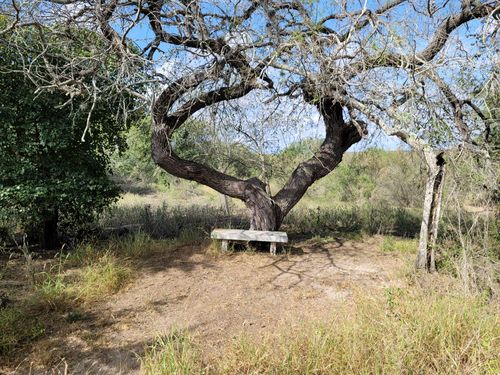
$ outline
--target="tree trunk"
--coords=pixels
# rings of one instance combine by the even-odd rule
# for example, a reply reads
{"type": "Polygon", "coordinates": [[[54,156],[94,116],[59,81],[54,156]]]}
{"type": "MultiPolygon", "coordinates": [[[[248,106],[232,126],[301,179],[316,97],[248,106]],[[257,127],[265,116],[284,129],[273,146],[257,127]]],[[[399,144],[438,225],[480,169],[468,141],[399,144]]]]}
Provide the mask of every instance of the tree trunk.
{"type": "Polygon", "coordinates": [[[438,153],[426,150],[422,152],[427,166],[427,177],[425,190],[425,194],[419,244],[417,255],[416,264],[417,269],[427,270],[429,272],[435,272],[435,248],[438,231],[438,226],[440,218],[444,177],[445,167],[445,162],[442,152],[438,153]]]}
{"type": "Polygon", "coordinates": [[[56,209],[50,216],[46,217],[43,223],[43,231],[41,244],[44,249],[48,250],[52,250],[57,249],[59,245],[58,230],[58,212],[56,209]]]}
{"type": "Polygon", "coordinates": [[[259,186],[254,186],[248,194],[248,197],[245,201],[245,206],[249,209],[250,217],[250,230],[261,230],[274,231],[280,228],[282,220],[281,210],[272,197],[267,193],[265,184],[263,183],[259,186]]]}
{"type": "MultiPolygon", "coordinates": [[[[287,182],[277,194],[272,196],[265,183],[255,177],[245,180],[221,172],[200,163],[180,158],[173,149],[170,140],[174,131],[181,126],[192,113],[177,115],[169,115],[169,110],[178,92],[173,88],[167,88],[155,103],[153,114],[154,123],[152,135],[152,157],[156,164],[172,175],[197,182],[208,186],[222,194],[242,200],[250,212],[250,228],[256,230],[278,230],[284,218],[303,196],[307,190],[314,182],[330,173],[341,161],[344,154],[350,146],[362,139],[361,131],[366,132],[365,128],[360,130],[361,122],[356,126],[353,122],[344,122],[342,105],[331,97],[327,96],[320,100],[317,99],[317,88],[313,82],[308,82],[303,88],[306,101],[316,106],[323,117],[326,133],[325,139],[313,157],[299,164],[287,182]]],[[[235,97],[244,96],[245,90],[236,92],[235,97]]],[[[339,88],[331,88],[336,92],[339,88]]],[[[197,77],[192,77],[195,82],[197,77]]]]}

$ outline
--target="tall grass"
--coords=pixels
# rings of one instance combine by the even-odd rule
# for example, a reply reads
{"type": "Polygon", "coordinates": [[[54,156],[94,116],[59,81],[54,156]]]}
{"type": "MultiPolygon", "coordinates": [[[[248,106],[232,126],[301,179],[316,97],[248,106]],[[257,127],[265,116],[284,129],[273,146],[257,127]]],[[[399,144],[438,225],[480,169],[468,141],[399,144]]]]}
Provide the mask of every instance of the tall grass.
{"type": "MultiPolygon", "coordinates": [[[[249,220],[245,211],[236,211],[231,215],[227,215],[223,210],[208,206],[204,207],[195,206],[179,208],[164,205],[156,208],[148,206],[117,206],[102,217],[100,224],[105,227],[121,227],[129,225],[134,225],[142,231],[154,238],[176,238],[183,237],[187,240],[195,242],[201,238],[207,238],[211,230],[216,227],[231,228],[249,228],[249,220]]],[[[420,226],[420,214],[418,210],[399,208],[367,205],[363,206],[343,206],[323,208],[293,210],[285,219],[283,229],[296,234],[318,234],[347,233],[388,234],[413,237],[418,233],[420,226]]]]}
{"type": "Polygon", "coordinates": [[[412,237],[418,234],[420,226],[420,212],[417,210],[392,207],[385,207],[379,206],[365,205],[363,206],[341,206],[324,209],[320,207],[313,209],[292,211],[285,219],[284,226],[292,232],[300,234],[306,234],[310,233],[319,234],[325,234],[338,233],[336,234],[362,232],[368,234],[386,234],[412,237]]]}
{"type": "Polygon", "coordinates": [[[152,207],[148,205],[138,206],[116,206],[100,218],[100,225],[104,227],[120,227],[130,225],[136,225],[140,230],[156,239],[161,238],[176,238],[183,237],[187,240],[191,240],[195,242],[201,237],[206,236],[214,227],[239,228],[244,228],[248,227],[249,223],[244,214],[238,212],[234,215],[227,215],[223,210],[209,206],[171,207],[164,205],[157,207],[152,207]]]}
{"type": "Polygon", "coordinates": [[[86,305],[116,292],[128,284],[134,275],[128,260],[130,255],[136,255],[138,246],[149,242],[144,235],[137,239],[133,238],[123,239],[106,244],[89,243],[80,245],[69,254],[60,256],[55,260],[55,264],[42,272],[37,273],[34,278],[34,283],[28,290],[24,290],[18,301],[0,309],[0,355],[9,356],[17,350],[24,348],[31,342],[43,336],[46,332],[64,324],[66,320],[73,320],[78,318],[78,311],[86,305]]]}
{"type": "Polygon", "coordinates": [[[107,295],[115,293],[129,282],[132,272],[131,268],[126,265],[121,263],[111,252],[105,252],[97,262],[93,263],[85,268],[81,277],[75,289],[75,293],[77,297],[85,302],[89,302],[107,295]]]}
{"type": "Polygon", "coordinates": [[[383,299],[359,295],[356,305],[335,312],[329,323],[307,325],[295,332],[281,332],[278,338],[268,338],[255,341],[243,338],[237,341],[224,351],[220,358],[210,363],[203,363],[189,339],[168,336],[156,341],[146,352],[143,362],[143,372],[149,374],[377,374],[498,374],[500,370],[500,313],[479,297],[389,289],[383,299]]]}

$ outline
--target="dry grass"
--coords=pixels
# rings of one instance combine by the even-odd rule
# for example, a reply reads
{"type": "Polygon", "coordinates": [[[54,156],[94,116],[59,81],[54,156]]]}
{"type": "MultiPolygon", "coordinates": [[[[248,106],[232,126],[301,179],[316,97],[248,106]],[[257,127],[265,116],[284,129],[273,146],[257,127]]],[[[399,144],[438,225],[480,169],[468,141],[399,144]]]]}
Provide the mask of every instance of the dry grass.
{"type": "Polygon", "coordinates": [[[74,292],[78,299],[86,303],[99,299],[116,292],[126,285],[130,280],[132,276],[132,270],[128,265],[121,262],[110,252],[105,252],[98,260],[85,268],[80,279],[73,287],[74,292]]]}
{"type": "Polygon", "coordinates": [[[383,299],[359,294],[355,306],[336,312],[329,323],[321,325],[313,324],[304,327],[298,332],[283,332],[276,338],[268,338],[257,341],[241,338],[224,351],[224,355],[209,363],[203,363],[192,341],[187,336],[170,335],[160,338],[147,350],[142,363],[144,374],[383,374],[496,374],[500,372],[500,314],[493,306],[489,305],[480,297],[467,296],[454,293],[428,292],[414,288],[410,290],[389,289],[383,299]]]}
{"type": "Polygon", "coordinates": [[[104,244],[89,243],[80,245],[70,253],[66,255],[61,255],[52,262],[52,266],[35,275],[35,284],[31,286],[18,295],[16,301],[4,308],[0,308],[0,355],[10,356],[45,334],[49,329],[53,330],[69,321],[73,320],[80,308],[116,292],[128,284],[135,276],[130,261],[131,257],[145,254],[157,244],[143,235],[136,236],[104,244]]]}

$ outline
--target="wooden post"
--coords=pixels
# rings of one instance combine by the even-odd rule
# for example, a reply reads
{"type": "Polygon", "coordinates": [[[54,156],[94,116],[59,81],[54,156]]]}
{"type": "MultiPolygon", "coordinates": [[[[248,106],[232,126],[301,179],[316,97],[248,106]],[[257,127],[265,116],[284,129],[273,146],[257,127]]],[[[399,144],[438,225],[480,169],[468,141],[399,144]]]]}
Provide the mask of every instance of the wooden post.
{"type": "Polygon", "coordinates": [[[222,240],[221,247],[222,251],[228,251],[228,241],[226,240],[222,240]]]}

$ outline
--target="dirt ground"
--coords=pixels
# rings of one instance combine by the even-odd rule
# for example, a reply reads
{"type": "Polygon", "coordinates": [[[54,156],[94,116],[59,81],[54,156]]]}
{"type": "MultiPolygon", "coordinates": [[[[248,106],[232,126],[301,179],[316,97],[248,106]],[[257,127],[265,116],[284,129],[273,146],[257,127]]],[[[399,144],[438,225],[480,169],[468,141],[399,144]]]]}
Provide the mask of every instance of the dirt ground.
{"type": "Polygon", "coordinates": [[[395,253],[385,253],[380,250],[381,238],[373,237],[360,241],[315,241],[311,240],[293,241],[287,253],[275,257],[263,252],[238,252],[218,257],[207,253],[205,246],[183,246],[163,254],[156,255],[140,264],[139,274],[128,288],[90,307],[86,317],[54,335],[38,341],[17,370],[7,373],[22,374],[67,373],[78,374],[137,374],[140,369],[139,357],[156,336],[167,333],[174,328],[187,330],[201,346],[207,356],[220,354],[229,342],[243,333],[255,337],[285,330],[291,332],[305,322],[322,320],[332,316],[340,305],[352,302],[355,288],[379,290],[388,286],[398,286],[403,282],[399,276],[404,263],[395,253]],[[36,366],[41,357],[53,360],[51,371],[36,366]]]}

